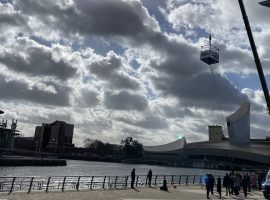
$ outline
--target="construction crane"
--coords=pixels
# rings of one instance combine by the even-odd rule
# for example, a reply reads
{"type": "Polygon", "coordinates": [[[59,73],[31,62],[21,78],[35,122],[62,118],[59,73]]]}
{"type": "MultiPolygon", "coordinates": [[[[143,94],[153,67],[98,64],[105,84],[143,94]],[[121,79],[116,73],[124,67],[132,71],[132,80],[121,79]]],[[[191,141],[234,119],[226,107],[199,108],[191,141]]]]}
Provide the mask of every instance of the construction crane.
{"type": "Polygon", "coordinates": [[[270,0],[265,0],[267,1],[265,1],[258,3],[264,6],[269,7],[270,7],[270,0]]]}
{"type": "MultiPolygon", "coordinates": [[[[254,40],[252,32],[250,26],[248,18],[246,13],[245,8],[243,1],[244,0],[238,0],[242,14],[248,37],[250,42],[251,47],[256,65],[260,80],[264,94],[267,105],[267,109],[269,116],[270,114],[270,101],[269,92],[265,78],[261,63],[258,55],[256,46],[254,40]]],[[[267,0],[259,3],[264,6],[270,7],[270,0],[267,0]]]]}

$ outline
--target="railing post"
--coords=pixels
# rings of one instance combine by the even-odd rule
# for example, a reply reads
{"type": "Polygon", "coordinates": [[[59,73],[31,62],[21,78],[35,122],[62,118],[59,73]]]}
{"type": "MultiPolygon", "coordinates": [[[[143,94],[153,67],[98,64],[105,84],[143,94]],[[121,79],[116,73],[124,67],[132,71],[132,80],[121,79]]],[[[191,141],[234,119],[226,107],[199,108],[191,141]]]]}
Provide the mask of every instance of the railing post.
{"type": "Polygon", "coordinates": [[[187,174],[186,181],[186,185],[188,185],[188,180],[189,178],[187,174]]]}
{"type": "Polygon", "coordinates": [[[171,181],[171,185],[173,185],[174,181],[174,175],[172,175],[171,181]]]}
{"type": "Polygon", "coordinates": [[[49,177],[47,182],[46,191],[47,193],[48,191],[49,185],[51,177],[49,177]]]}
{"type": "Polygon", "coordinates": [[[108,180],[108,188],[111,188],[111,177],[109,175],[108,180]]]}
{"type": "Polygon", "coordinates": [[[106,177],[105,175],[103,182],[103,184],[102,188],[104,189],[105,185],[106,177]]]}
{"type": "Polygon", "coordinates": [[[125,185],[126,188],[128,185],[128,180],[129,176],[126,176],[125,185]]]}
{"type": "Polygon", "coordinates": [[[62,193],[64,191],[65,181],[66,181],[66,177],[65,175],[62,185],[62,193]]]}
{"type": "Polygon", "coordinates": [[[136,182],[136,186],[137,188],[138,180],[139,176],[137,176],[136,182]]]}
{"type": "Polygon", "coordinates": [[[115,180],[115,184],[114,186],[116,189],[117,185],[117,181],[118,177],[116,175],[115,180]]]}
{"type": "Polygon", "coordinates": [[[10,194],[13,190],[14,184],[16,177],[13,177],[12,183],[11,186],[9,193],[10,194]]]}
{"type": "Polygon", "coordinates": [[[78,179],[76,186],[76,190],[79,191],[79,185],[81,176],[79,176],[78,179]]]}
{"type": "Polygon", "coordinates": [[[92,189],[93,182],[94,176],[92,176],[90,185],[90,189],[92,189]]]}
{"type": "Polygon", "coordinates": [[[155,185],[156,187],[157,178],[157,174],[155,177],[155,185]]]}
{"type": "Polygon", "coordinates": [[[29,189],[28,192],[29,194],[31,190],[34,177],[31,178],[29,189]]]}
{"type": "Polygon", "coordinates": [[[179,186],[181,183],[181,175],[179,175],[179,186]]]}
{"type": "Polygon", "coordinates": [[[193,186],[195,182],[195,177],[196,177],[194,174],[193,181],[193,186]]]}

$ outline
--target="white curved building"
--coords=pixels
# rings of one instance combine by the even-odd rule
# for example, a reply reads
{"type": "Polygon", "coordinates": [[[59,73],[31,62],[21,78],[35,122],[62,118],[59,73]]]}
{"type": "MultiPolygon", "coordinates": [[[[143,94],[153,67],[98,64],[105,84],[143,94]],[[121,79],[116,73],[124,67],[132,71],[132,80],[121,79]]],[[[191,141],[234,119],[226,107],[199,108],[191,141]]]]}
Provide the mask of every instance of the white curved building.
{"type": "Polygon", "coordinates": [[[250,142],[250,103],[243,103],[239,108],[238,110],[237,110],[232,114],[226,118],[228,130],[229,140],[231,144],[239,146],[248,145],[250,142]]]}
{"type": "Polygon", "coordinates": [[[182,138],[177,140],[173,142],[167,144],[154,146],[145,146],[143,147],[145,151],[152,152],[169,152],[179,150],[179,149],[183,149],[186,144],[187,144],[186,139],[185,137],[182,138]]]}
{"type": "Polygon", "coordinates": [[[228,127],[229,138],[216,139],[202,142],[187,143],[185,138],[167,144],[155,146],[144,146],[144,157],[145,163],[165,164],[178,166],[191,167],[216,168],[221,169],[236,169],[243,166],[247,169],[262,168],[267,168],[270,164],[270,140],[256,139],[250,139],[250,103],[243,103],[238,110],[226,118],[228,127]]]}

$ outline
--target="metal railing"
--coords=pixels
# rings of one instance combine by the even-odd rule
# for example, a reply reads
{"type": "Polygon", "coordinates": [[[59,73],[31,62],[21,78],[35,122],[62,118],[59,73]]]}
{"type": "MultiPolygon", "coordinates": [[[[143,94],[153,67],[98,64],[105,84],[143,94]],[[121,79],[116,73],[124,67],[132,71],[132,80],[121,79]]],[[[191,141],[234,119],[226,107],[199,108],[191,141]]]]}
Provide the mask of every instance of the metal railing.
{"type": "MultiPolygon", "coordinates": [[[[53,191],[60,191],[85,190],[103,189],[120,188],[125,188],[130,187],[131,181],[131,176],[51,176],[49,177],[0,177],[0,192],[4,192],[8,193],[21,191],[20,192],[42,191],[46,192],[53,191]]],[[[154,175],[152,177],[151,186],[159,186],[163,185],[163,181],[166,180],[168,185],[204,185],[204,176],[194,175],[154,175]]],[[[135,177],[135,181],[134,185],[137,187],[143,187],[148,186],[148,181],[147,176],[143,175],[138,175],[135,177]]],[[[216,178],[219,176],[215,176],[215,180],[216,178]]]]}

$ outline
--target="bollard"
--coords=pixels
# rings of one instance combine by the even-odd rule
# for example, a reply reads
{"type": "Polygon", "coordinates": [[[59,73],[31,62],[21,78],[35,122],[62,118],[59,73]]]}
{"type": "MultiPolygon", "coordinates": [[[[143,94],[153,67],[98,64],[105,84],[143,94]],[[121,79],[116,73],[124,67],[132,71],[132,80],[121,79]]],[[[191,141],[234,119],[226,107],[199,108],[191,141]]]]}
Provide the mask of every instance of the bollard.
{"type": "Polygon", "coordinates": [[[29,194],[31,190],[34,177],[31,178],[29,189],[28,192],[29,194]]]}
{"type": "Polygon", "coordinates": [[[156,187],[157,176],[156,174],[155,179],[155,185],[156,187]]]}
{"type": "Polygon", "coordinates": [[[138,180],[139,176],[137,176],[136,182],[136,186],[137,188],[138,180]]]}

